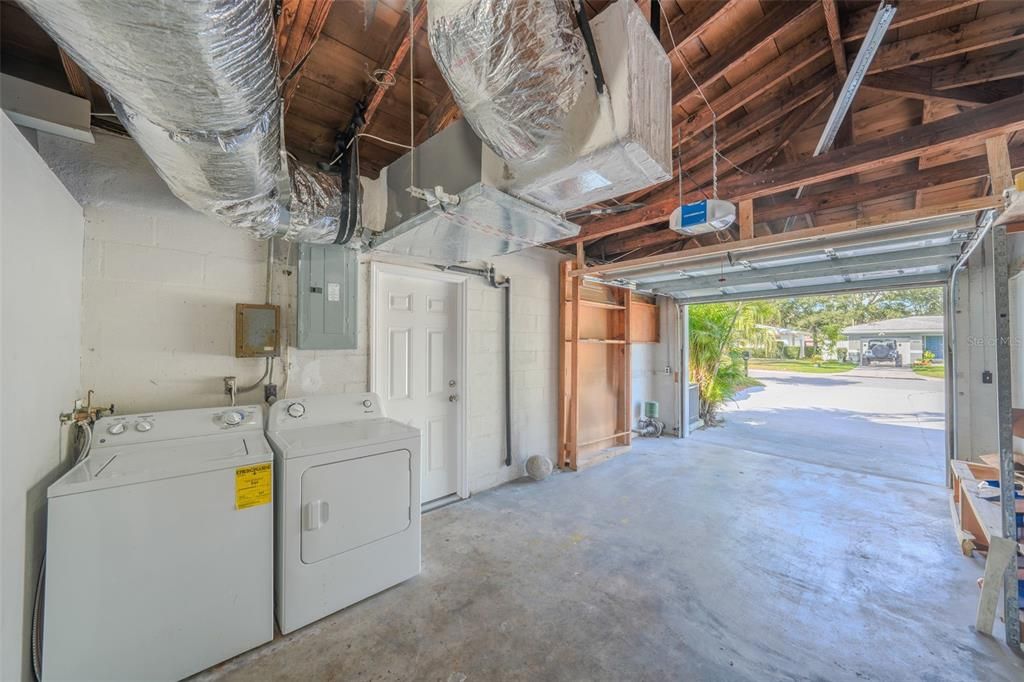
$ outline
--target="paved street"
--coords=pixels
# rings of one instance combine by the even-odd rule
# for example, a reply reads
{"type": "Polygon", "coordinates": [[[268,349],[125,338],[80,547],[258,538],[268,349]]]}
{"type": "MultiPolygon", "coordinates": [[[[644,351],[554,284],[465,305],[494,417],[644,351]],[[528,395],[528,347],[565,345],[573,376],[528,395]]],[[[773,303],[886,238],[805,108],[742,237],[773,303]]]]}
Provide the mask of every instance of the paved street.
{"type": "Polygon", "coordinates": [[[944,485],[944,381],[920,377],[908,369],[879,366],[858,368],[846,373],[830,375],[751,370],[751,374],[765,385],[743,392],[721,412],[726,422],[722,427],[703,430],[701,441],[751,450],[852,471],[879,474],[903,480],[944,485]]]}

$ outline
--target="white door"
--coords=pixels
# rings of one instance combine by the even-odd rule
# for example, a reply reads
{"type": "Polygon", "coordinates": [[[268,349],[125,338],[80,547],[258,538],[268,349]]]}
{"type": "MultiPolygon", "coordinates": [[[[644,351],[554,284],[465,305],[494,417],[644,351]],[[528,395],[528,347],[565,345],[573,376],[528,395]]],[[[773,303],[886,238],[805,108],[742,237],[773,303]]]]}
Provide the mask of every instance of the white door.
{"type": "Polygon", "coordinates": [[[421,429],[421,497],[423,504],[456,493],[458,485],[459,402],[463,393],[458,374],[458,285],[452,282],[381,271],[377,280],[375,308],[375,385],[385,403],[387,416],[421,429]]]}

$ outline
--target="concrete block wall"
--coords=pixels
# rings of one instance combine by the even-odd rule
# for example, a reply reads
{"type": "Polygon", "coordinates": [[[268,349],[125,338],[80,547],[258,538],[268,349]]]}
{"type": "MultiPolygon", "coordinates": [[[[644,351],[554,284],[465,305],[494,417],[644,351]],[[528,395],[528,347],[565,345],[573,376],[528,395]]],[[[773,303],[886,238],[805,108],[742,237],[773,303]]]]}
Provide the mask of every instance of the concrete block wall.
{"type": "Polygon", "coordinates": [[[512,434],[513,467],[504,468],[504,382],[502,353],[504,334],[504,291],[490,287],[480,277],[469,280],[468,296],[469,356],[469,454],[468,459],[470,488],[474,491],[488,488],[521,475],[525,459],[534,454],[549,456],[555,463],[557,448],[557,407],[558,367],[557,334],[559,312],[557,299],[559,255],[551,251],[534,249],[494,260],[497,273],[512,278],[511,308],[512,434]]]}
{"type": "MultiPolygon", "coordinates": [[[[82,386],[96,389],[98,402],[114,402],[121,414],[227,404],[222,377],[236,376],[240,386],[256,382],[264,370],[264,360],[234,358],[234,304],[240,302],[263,303],[265,296],[267,245],[192,211],[172,196],[133,142],[100,134],[94,147],[44,135],[40,151],[84,207],[86,222],[82,306],[82,386]]],[[[497,273],[512,277],[512,329],[513,467],[504,467],[503,292],[472,276],[468,281],[468,470],[472,493],[523,475],[524,458],[533,454],[556,457],[557,353],[557,253],[534,249],[494,260],[497,273]]],[[[281,397],[322,393],[367,391],[369,371],[369,260],[361,259],[357,349],[306,352],[294,348],[296,247],[277,242],[273,273],[273,302],[282,305],[285,350],[274,371],[281,397]]],[[[239,397],[241,404],[262,402],[262,389],[239,397]]]]}

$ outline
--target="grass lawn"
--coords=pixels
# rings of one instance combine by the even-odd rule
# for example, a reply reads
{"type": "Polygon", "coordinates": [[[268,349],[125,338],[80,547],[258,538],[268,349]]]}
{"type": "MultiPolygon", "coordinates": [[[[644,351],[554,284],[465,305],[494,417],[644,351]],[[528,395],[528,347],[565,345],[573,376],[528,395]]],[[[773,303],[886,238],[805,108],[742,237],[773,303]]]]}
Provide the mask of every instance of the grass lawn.
{"type": "Polygon", "coordinates": [[[783,360],[775,359],[751,358],[748,365],[753,369],[799,372],[817,374],[826,374],[846,372],[854,368],[857,364],[827,361],[818,366],[808,359],[783,360]]]}
{"type": "Polygon", "coordinates": [[[917,374],[922,376],[936,378],[942,378],[945,376],[944,369],[944,365],[931,365],[929,366],[919,366],[913,367],[913,371],[917,374]]]}
{"type": "Polygon", "coordinates": [[[743,378],[737,385],[736,388],[737,392],[750,388],[759,386],[763,386],[764,384],[756,379],[748,376],[743,378]]]}

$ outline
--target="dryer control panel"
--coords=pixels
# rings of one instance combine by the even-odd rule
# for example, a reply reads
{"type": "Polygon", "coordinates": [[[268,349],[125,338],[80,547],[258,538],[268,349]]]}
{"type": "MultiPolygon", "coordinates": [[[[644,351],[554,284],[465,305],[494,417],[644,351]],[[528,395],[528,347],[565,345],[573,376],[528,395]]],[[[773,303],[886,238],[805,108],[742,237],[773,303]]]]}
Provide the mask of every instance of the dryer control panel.
{"type": "Polygon", "coordinates": [[[285,429],[370,419],[377,419],[385,417],[379,396],[374,393],[354,393],[350,394],[321,395],[290,399],[281,398],[270,407],[268,418],[268,431],[287,430],[285,429]]]}

